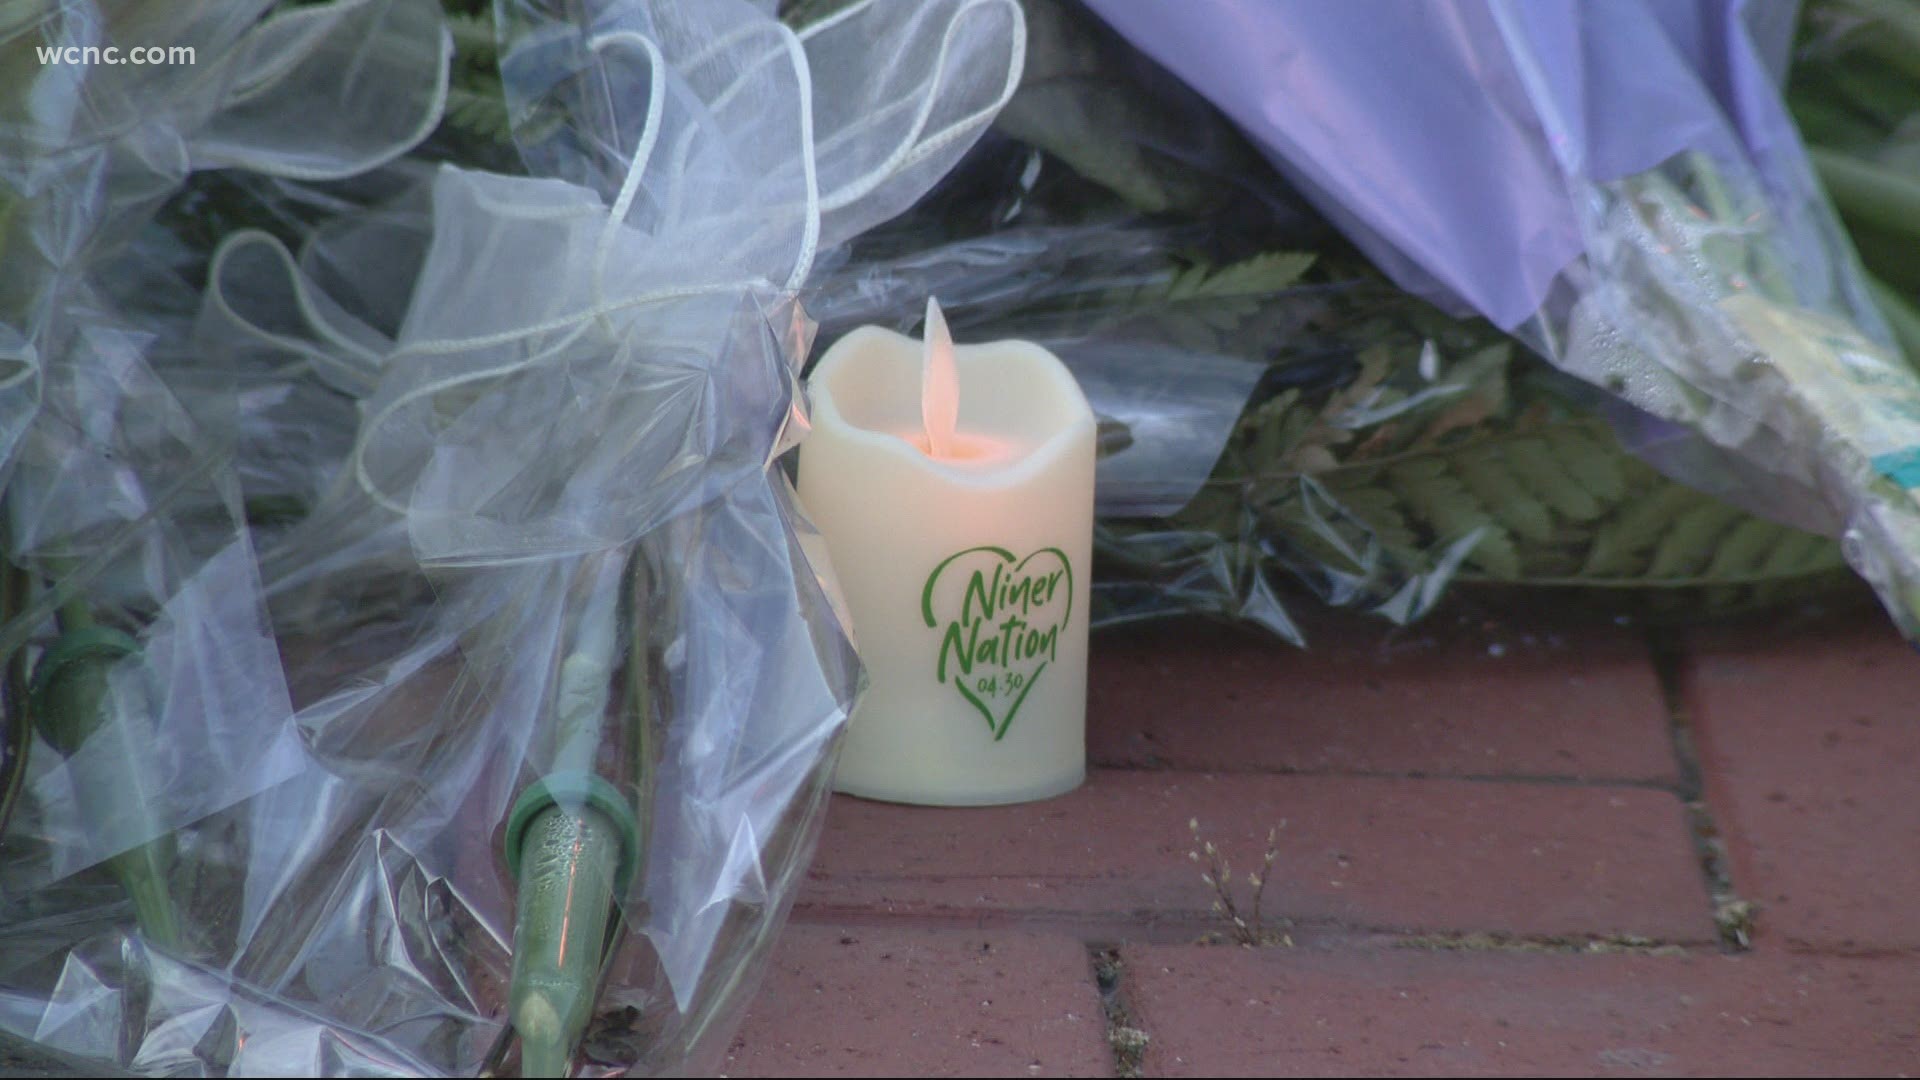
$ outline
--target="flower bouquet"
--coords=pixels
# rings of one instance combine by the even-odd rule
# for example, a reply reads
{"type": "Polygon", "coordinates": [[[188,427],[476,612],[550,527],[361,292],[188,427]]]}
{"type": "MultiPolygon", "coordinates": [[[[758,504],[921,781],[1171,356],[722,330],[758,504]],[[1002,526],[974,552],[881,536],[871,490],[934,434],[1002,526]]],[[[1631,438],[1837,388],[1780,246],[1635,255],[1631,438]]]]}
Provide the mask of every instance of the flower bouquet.
{"type": "Polygon", "coordinates": [[[830,578],[777,461],[806,428],[796,377],[813,328],[794,298],[830,251],[913,201],[983,130],[1020,76],[1024,29],[1017,6],[996,0],[853,4],[802,34],[746,0],[499,4],[486,43],[496,94],[472,96],[474,27],[431,0],[334,0],[328,3],[11,4],[0,24],[0,419],[6,583],[1,631],[8,758],[26,762],[0,842],[0,1029],[23,1059],[102,1072],[301,1075],[606,1075],[710,1069],[779,928],[812,846],[839,731],[860,683],[830,578]],[[192,47],[193,62],[165,68],[35,63],[43,46],[192,47]],[[512,141],[475,139],[476,115],[512,141]]]}

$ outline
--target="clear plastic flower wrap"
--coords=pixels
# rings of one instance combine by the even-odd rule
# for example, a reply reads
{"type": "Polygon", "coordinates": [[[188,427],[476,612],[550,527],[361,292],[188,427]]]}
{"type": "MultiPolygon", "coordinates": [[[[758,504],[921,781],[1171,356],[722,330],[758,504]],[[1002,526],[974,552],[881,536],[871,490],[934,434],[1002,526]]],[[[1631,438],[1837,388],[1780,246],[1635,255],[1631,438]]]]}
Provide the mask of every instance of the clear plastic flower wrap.
{"type": "MultiPolygon", "coordinates": [[[[1279,251],[1218,263],[1199,254],[1207,229],[1164,227],[1124,218],[1097,226],[1021,224],[891,257],[854,260],[808,297],[828,339],[841,327],[877,321],[912,330],[896,301],[929,290],[942,297],[951,323],[974,340],[1013,336],[1040,341],[1074,369],[1100,419],[1094,599],[1099,624],[1195,613],[1249,622],[1305,645],[1307,616],[1321,606],[1352,608],[1404,625],[1462,589],[1501,590],[1501,604],[1546,594],[1613,615],[1702,618],[1833,593],[1850,575],[1831,540],[1759,518],[1659,474],[1624,448],[1584,388],[1537,362],[1485,321],[1457,319],[1394,287],[1336,248],[1315,259],[1279,251]]],[[[976,152],[975,165],[1020,149],[1004,146],[976,152]]]]}
{"type": "Polygon", "coordinates": [[[34,257],[7,274],[0,398],[7,442],[6,720],[31,751],[0,853],[0,1029],[39,1067],[226,1075],[605,1075],[709,1070],[747,998],[806,864],[857,672],[826,566],[776,461],[806,429],[797,375],[813,326],[794,300],[819,254],[910,203],[967,148],[1019,81],[1025,26],[1010,0],[857,3],[799,35],[747,0],[499,5],[501,75],[528,176],[400,157],[432,128],[446,97],[449,37],[434,0],[341,0],[260,19],[262,5],[62,6],[6,43],[63,35],[126,47],[198,37],[196,64],[121,89],[119,68],[8,67],[7,122],[9,231],[34,257]],[[308,183],[353,178],[318,196],[292,247],[271,232],[235,230],[206,252],[153,215],[203,165],[308,183]],[[47,127],[48,103],[93,101],[59,82],[99,78],[119,111],[47,127]]]}
{"type": "Polygon", "coordinates": [[[989,137],[913,212],[862,237],[848,259],[806,296],[827,340],[862,322],[914,330],[913,298],[939,295],[953,325],[974,341],[1009,336],[1039,340],[1073,367],[1101,420],[1094,615],[1104,623],[1175,614],[1206,614],[1252,622],[1301,643],[1304,613],[1329,604],[1408,623],[1465,588],[1501,604],[1536,600],[1658,620],[1725,615],[1849,589],[1846,565],[1832,540],[1755,516],[1658,473],[1623,446],[1605,394],[1553,370],[1484,319],[1454,316],[1393,285],[1300,200],[1220,112],[1074,4],[1032,5],[1028,77],[989,137]]]}
{"type": "Polygon", "coordinates": [[[1780,97],[1794,5],[1708,0],[1675,3],[1482,0],[1409,7],[1383,19],[1378,2],[1340,5],[1089,1],[1111,25],[1218,104],[1292,181],[1401,285],[1514,332],[1554,364],[1618,399],[1621,435],[1664,470],[1779,520],[1843,537],[1848,559],[1909,635],[1920,635],[1920,508],[1911,492],[1920,476],[1920,379],[1901,360],[1780,97]]]}

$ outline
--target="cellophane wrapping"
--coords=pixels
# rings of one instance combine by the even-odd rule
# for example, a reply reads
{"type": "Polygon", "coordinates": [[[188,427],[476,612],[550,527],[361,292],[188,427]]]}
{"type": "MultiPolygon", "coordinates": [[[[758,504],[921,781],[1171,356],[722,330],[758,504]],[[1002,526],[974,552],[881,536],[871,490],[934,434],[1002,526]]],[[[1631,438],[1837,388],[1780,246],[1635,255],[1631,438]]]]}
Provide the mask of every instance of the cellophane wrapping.
{"type": "Polygon", "coordinates": [[[1841,537],[1847,558],[1910,637],[1920,632],[1919,379],[1902,359],[1781,97],[1797,5],[1729,0],[1592,4],[1490,0],[1406,7],[1376,0],[1343,5],[1089,1],[1109,24],[1221,107],[1292,182],[1400,284],[1458,312],[1476,311],[1579,380],[1612,396],[1620,437],[1664,471],[1776,520],[1841,537]]]}
{"type": "Polygon", "coordinates": [[[712,1071],[782,922],[813,845],[838,735],[861,681],[826,562],[778,463],[807,427],[797,375],[814,327],[795,299],[821,256],[914,201],[973,141],[1019,81],[1025,26],[1011,1],[860,2],[798,35],[747,0],[637,0],[586,5],[501,0],[495,12],[504,100],[522,169],[478,169],[430,137],[447,102],[451,37],[436,1],[29,3],[0,12],[0,464],[4,471],[6,720],[27,762],[0,844],[0,1028],[15,1063],[46,1069],[172,1075],[470,1075],[519,1067],[505,1009],[514,965],[516,882],[502,854],[509,812],[534,783],[582,771],[624,804],[637,871],[619,891],[592,1012],[569,1066],[578,1076],[712,1071]],[[41,45],[193,47],[191,62],[139,65],[38,63],[41,45]]]}
{"type": "MultiPolygon", "coordinates": [[[[986,139],[912,212],[864,235],[806,294],[826,342],[864,322],[914,332],[919,297],[937,295],[957,333],[972,341],[1016,336],[1045,344],[1075,372],[1100,420],[1094,613],[1101,624],[1194,613],[1252,623],[1301,644],[1314,611],[1332,605],[1407,624],[1465,590],[1493,603],[1575,604],[1614,617],[1696,620],[1857,593],[1834,540],[1751,512],[1659,472],[1631,451],[1674,450],[1673,430],[1530,353],[1527,336],[1398,286],[1275,170],[1229,116],[1076,3],[1030,4],[1027,78],[986,139]]],[[[1304,92],[1284,103],[1310,116],[1318,97],[1304,92]]],[[[1711,489],[1730,494],[1726,470],[1708,470],[1711,489]]],[[[1169,19],[1212,19],[1212,7],[1169,19]]]]}

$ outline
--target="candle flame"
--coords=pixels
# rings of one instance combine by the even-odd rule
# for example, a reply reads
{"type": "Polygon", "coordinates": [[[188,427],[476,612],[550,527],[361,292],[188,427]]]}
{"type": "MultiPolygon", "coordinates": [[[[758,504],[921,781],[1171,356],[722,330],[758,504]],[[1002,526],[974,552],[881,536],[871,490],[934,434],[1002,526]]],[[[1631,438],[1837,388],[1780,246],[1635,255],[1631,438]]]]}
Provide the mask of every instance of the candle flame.
{"type": "Polygon", "coordinates": [[[946,321],[936,299],[929,296],[924,334],[921,401],[923,423],[930,455],[937,458],[957,457],[956,434],[959,405],[959,390],[952,338],[946,321]]]}

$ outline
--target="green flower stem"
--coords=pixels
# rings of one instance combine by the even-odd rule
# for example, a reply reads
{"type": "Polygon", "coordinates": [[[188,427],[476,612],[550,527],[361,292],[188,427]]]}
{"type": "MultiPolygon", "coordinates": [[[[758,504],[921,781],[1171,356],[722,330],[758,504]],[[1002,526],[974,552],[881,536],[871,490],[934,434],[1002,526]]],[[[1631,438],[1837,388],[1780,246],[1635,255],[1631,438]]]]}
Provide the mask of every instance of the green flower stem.
{"type": "Polygon", "coordinates": [[[1908,295],[1920,296],[1920,258],[1915,257],[1917,246],[1913,239],[1882,232],[1864,225],[1848,223],[1848,231],[1863,265],[1876,277],[1888,285],[1908,295]]]}
{"type": "Polygon", "coordinates": [[[641,629],[652,624],[650,605],[661,599],[666,590],[655,591],[656,578],[645,548],[636,547],[627,564],[621,591],[624,605],[618,618],[632,630],[627,639],[626,677],[621,715],[626,721],[625,733],[630,741],[629,765],[636,794],[635,814],[637,835],[642,838],[650,836],[656,771],[654,757],[656,749],[652,725],[655,706],[652,688],[652,636],[641,629]]]}
{"type": "MultiPolygon", "coordinates": [[[[522,793],[511,813],[504,837],[507,861],[516,878],[517,904],[508,1015],[521,1044],[522,1076],[565,1076],[592,1012],[621,899],[631,886],[641,854],[642,832],[630,795],[593,772],[601,747],[621,644],[620,624],[637,625],[628,601],[637,552],[619,574],[590,571],[582,576],[588,590],[570,652],[559,668],[553,708],[555,746],[552,771],[522,793]]],[[[618,715],[626,729],[622,736],[646,747],[645,649],[630,645],[625,658],[630,666],[618,715]]],[[[641,752],[638,766],[643,788],[647,765],[641,752]]]]}
{"type": "Polygon", "coordinates": [[[600,975],[607,930],[613,909],[616,868],[622,860],[619,828],[604,814],[589,806],[570,811],[550,801],[527,825],[521,837],[513,963],[508,1013],[521,1042],[522,1077],[564,1077],[590,1015],[600,975]]]}
{"type": "MultiPolygon", "coordinates": [[[[44,739],[64,756],[71,757],[90,742],[102,743],[115,767],[113,777],[97,777],[76,791],[83,822],[98,834],[151,817],[148,787],[139,764],[146,755],[130,726],[145,719],[116,706],[108,675],[122,659],[137,654],[137,644],[123,634],[98,626],[82,602],[71,600],[62,605],[59,620],[63,634],[41,658],[30,694],[36,724],[44,739]]],[[[171,835],[166,835],[117,853],[106,862],[131,900],[142,935],[154,946],[178,950],[184,941],[167,882],[174,855],[171,835]]]]}
{"type": "MultiPolygon", "coordinates": [[[[4,658],[4,671],[0,676],[0,704],[5,710],[6,744],[0,747],[0,835],[3,835],[24,778],[32,743],[32,729],[27,717],[29,674],[26,649],[17,649],[4,658]]],[[[31,579],[25,571],[5,560],[4,525],[0,525],[0,626],[10,622],[21,614],[29,602],[31,579]]]]}
{"type": "Polygon", "coordinates": [[[1808,146],[1867,146],[1883,141],[1885,135],[1878,126],[1861,117],[1858,112],[1837,101],[1810,96],[1796,97],[1791,103],[1792,113],[1808,146]]]}
{"type": "Polygon", "coordinates": [[[1836,207],[1846,219],[1915,240],[1920,240],[1920,183],[1895,170],[1849,155],[1815,147],[1810,149],[1811,158],[1836,207]]]}
{"type": "Polygon", "coordinates": [[[1868,24],[1858,39],[1860,45],[1868,54],[1876,57],[1912,79],[1920,79],[1920,9],[1908,0],[1849,0],[1842,6],[1851,7],[1856,15],[1868,24]]]}
{"type": "Polygon", "coordinates": [[[1905,353],[1911,366],[1920,366],[1920,312],[1901,292],[1869,273],[1867,278],[1873,298],[1887,321],[1896,341],[1905,353]]]}

